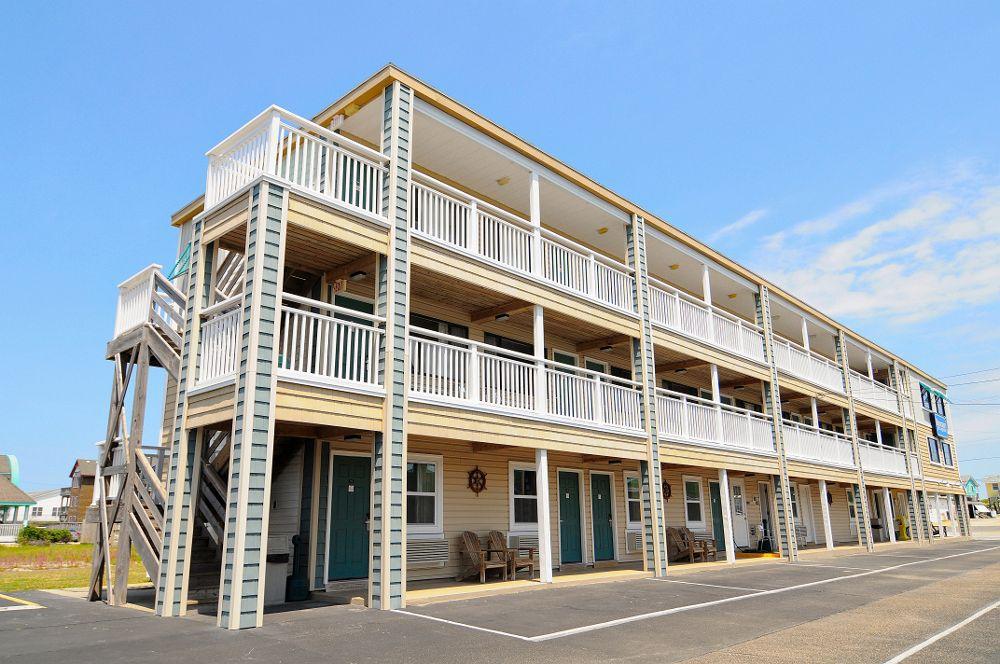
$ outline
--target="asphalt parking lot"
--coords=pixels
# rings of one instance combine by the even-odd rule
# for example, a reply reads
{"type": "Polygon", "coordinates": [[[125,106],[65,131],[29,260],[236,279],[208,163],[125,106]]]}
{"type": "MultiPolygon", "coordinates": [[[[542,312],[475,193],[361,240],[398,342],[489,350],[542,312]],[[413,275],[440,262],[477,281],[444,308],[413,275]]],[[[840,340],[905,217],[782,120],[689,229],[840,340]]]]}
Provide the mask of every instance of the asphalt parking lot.
{"type": "Polygon", "coordinates": [[[331,606],[267,615],[264,628],[235,634],[220,630],[203,618],[160,619],[132,608],[115,608],[42,592],[17,594],[17,598],[46,605],[43,611],[0,612],[0,661],[49,662],[72,658],[73,662],[184,661],[192,663],[234,661],[303,662],[526,662],[669,661],[886,662],[918,646],[906,662],[996,662],[1000,657],[1000,609],[988,609],[1000,600],[1000,541],[962,541],[879,549],[875,554],[813,553],[794,566],[780,562],[690,571],[665,580],[639,579],[580,586],[548,588],[506,595],[432,604],[392,613],[347,606],[331,606]]]}

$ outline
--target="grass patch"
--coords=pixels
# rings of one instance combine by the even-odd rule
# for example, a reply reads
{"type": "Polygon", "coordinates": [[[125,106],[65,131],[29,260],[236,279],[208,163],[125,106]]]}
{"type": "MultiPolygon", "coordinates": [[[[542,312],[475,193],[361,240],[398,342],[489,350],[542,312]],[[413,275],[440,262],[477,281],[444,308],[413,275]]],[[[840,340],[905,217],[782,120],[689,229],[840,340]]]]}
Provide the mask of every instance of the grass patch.
{"type": "MultiPolygon", "coordinates": [[[[88,585],[94,548],[93,544],[68,543],[45,545],[23,545],[0,547],[0,592],[12,592],[28,590],[74,587],[84,587],[88,585]]],[[[133,552],[128,583],[142,583],[149,580],[137,554],[133,552]]],[[[113,546],[110,560],[116,560],[117,550],[113,546]]]]}

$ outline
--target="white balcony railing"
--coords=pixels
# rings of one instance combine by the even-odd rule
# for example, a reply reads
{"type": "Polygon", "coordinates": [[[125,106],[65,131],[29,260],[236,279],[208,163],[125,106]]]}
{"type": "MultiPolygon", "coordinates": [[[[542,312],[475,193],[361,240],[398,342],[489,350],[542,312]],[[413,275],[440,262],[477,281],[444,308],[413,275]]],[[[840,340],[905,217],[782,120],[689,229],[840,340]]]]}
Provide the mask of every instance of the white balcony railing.
{"type": "Polygon", "coordinates": [[[386,157],[380,153],[288,111],[272,106],[208,152],[209,162],[204,209],[209,209],[238,191],[261,175],[271,176],[310,193],[371,215],[383,216],[382,201],[386,157]]]}
{"type": "Polygon", "coordinates": [[[903,476],[907,475],[905,453],[901,450],[864,441],[859,441],[859,450],[863,471],[903,476]]]}
{"type": "Polygon", "coordinates": [[[899,410],[897,395],[895,390],[856,371],[850,370],[849,377],[853,397],[867,404],[898,414],[899,410]]]}
{"type": "Polygon", "coordinates": [[[660,281],[650,286],[650,316],[653,323],[761,363],[765,361],[763,335],[757,326],[694,298],[660,281]]]}
{"type": "Polygon", "coordinates": [[[837,363],[788,340],[775,335],[774,340],[775,362],[778,368],[794,376],[808,381],[832,392],[844,394],[843,374],[837,363]]]}
{"type": "Polygon", "coordinates": [[[594,252],[560,235],[541,228],[537,240],[530,222],[415,171],[411,189],[410,224],[414,234],[465,253],[471,254],[519,274],[540,280],[570,293],[588,298],[618,310],[634,313],[633,291],[634,279],[625,265],[594,252]]]}
{"type": "Polygon", "coordinates": [[[150,323],[179,347],[184,324],[184,308],[185,296],[161,273],[161,266],[153,264],[142,270],[120,284],[116,313],[114,336],[116,337],[140,325],[150,323]]]}
{"type": "Polygon", "coordinates": [[[851,440],[845,435],[786,420],[782,424],[782,433],[786,456],[796,459],[815,463],[854,468],[854,458],[851,440]]]}
{"type": "Polygon", "coordinates": [[[733,407],[694,397],[665,390],[657,389],[657,436],[697,444],[726,447],[765,453],[774,453],[773,427],[769,418],[754,411],[733,407]]]}
{"type": "Polygon", "coordinates": [[[2,523],[0,526],[0,543],[13,543],[17,541],[17,538],[23,526],[21,523],[2,523]]]}
{"type": "Polygon", "coordinates": [[[378,371],[379,350],[384,338],[384,318],[351,310],[314,300],[285,293],[282,299],[278,367],[282,375],[312,380],[330,385],[380,387],[378,371]]]}
{"type": "Polygon", "coordinates": [[[578,424],[594,424],[633,431],[642,431],[639,383],[588,370],[564,365],[545,360],[542,369],[532,356],[499,349],[485,344],[421,329],[418,334],[409,338],[410,394],[432,400],[457,405],[477,406],[516,414],[535,413],[547,418],[578,424]],[[538,370],[544,370],[545,399],[538,400],[538,370]]]}
{"type": "Polygon", "coordinates": [[[239,356],[242,333],[241,316],[242,295],[237,295],[205,309],[202,313],[202,321],[200,339],[201,348],[197,372],[196,387],[202,387],[206,385],[227,380],[235,376],[239,363],[239,356]]]}

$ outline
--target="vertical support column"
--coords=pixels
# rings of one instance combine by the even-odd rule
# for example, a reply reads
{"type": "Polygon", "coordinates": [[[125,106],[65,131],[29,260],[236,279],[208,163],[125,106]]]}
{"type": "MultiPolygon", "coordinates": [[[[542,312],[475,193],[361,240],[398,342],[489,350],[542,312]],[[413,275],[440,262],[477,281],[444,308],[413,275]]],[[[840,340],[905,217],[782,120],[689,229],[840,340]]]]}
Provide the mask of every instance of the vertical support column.
{"type": "Polygon", "coordinates": [[[533,351],[535,359],[534,387],[535,403],[535,410],[540,413],[547,413],[547,389],[545,355],[544,311],[542,305],[534,305],[533,314],[533,351]]]}
{"type": "Polygon", "coordinates": [[[902,427],[900,431],[901,446],[905,453],[906,470],[910,481],[910,488],[906,493],[908,508],[908,522],[910,530],[909,538],[918,542],[923,542],[923,532],[916,518],[918,510],[916,503],[917,496],[916,479],[916,471],[915,424],[912,436],[907,425],[905,402],[909,402],[909,413],[914,413],[911,393],[908,386],[908,380],[905,375],[903,368],[894,360],[890,369],[890,381],[897,394],[897,403],[902,427]]]}
{"type": "Polygon", "coordinates": [[[531,272],[538,278],[544,277],[544,266],[541,231],[540,206],[540,185],[538,173],[533,171],[530,174],[529,197],[529,218],[532,228],[532,236],[531,240],[532,254],[531,272]]]}
{"type": "Polygon", "coordinates": [[[824,535],[825,545],[828,550],[834,549],[834,543],[831,523],[826,480],[820,478],[819,483],[819,488],[822,518],[822,522],[824,530],[824,535]]]}
{"type": "Polygon", "coordinates": [[[189,553],[193,530],[192,515],[197,463],[200,457],[196,456],[196,431],[188,429],[186,419],[187,409],[186,394],[197,373],[200,335],[200,313],[209,295],[213,268],[211,263],[214,252],[211,245],[202,247],[202,221],[198,218],[193,224],[185,309],[185,320],[176,391],[176,403],[171,434],[170,455],[166,492],[163,533],[156,593],[155,610],[159,616],[179,616],[186,612],[186,599],[185,592],[189,567],[189,553]]]}
{"type": "Polygon", "coordinates": [[[801,320],[801,334],[802,344],[803,348],[807,351],[811,351],[808,329],[808,324],[806,318],[803,316],[801,320]]]}
{"type": "Polygon", "coordinates": [[[547,450],[539,448],[536,451],[536,481],[538,516],[538,528],[540,575],[540,582],[545,583],[552,583],[551,513],[550,506],[549,473],[547,450]]]}
{"type": "Polygon", "coordinates": [[[777,454],[779,475],[775,477],[775,500],[777,507],[775,530],[782,553],[792,563],[798,558],[794,518],[791,508],[791,491],[787,468],[787,461],[783,444],[780,395],[777,366],[774,359],[774,339],[768,288],[761,284],[755,296],[756,306],[756,321],[763,331],[765,358],[770,370],[770,382],[763,382],[765,414],[771,417],[775,449],[777,454]]]}
{"type": "Polygon", "coordinates": [[[820,419],[819,421],[818,403],[816,397],[810,397],[810,406],[811,410],[812,424],[814,427],[819,428],[820,419]]]}
{"type": "Polygon", "coordinates": [[[896,542],[895,530],[894,526],[895,520],[890,489],[884,486],[882,495],[885,526],[888,530],[889,540],[892,544],[896,542]]]}
{"type": "Polygon", "coordinates": [[[857,481],[854,487],[859,544],[869,551],[874,551],[871,527],[867,487],[865,482],[858,440],[855,409],[849,376],[850,372],[847,356],[846,338],[843,330],[838,330],[836,336],[837,361],[841,368],[844,390],[848,400],[848,408],[844,409],[843,416],[845,432],[850,436],[856,470],[857,481]]]}
{"type": "Polygon", "coordinates": [[[727,468],[719,468],[719,479],[721,508],[723,519],[723,525],[727,563],[735,564],[736,560],[735,544],[733,534],[730,491],[730,487],[727,468]]]}
{"type": "Polygon", "coordinates": [[[626,230],[626,250],[628,266],[633,269],[634,279],[633,298],[640,321],[640,339],[632,338],[632,377],[642,383],[642,409],[647,438],[647,455],[640,463],[640,479],[642,488],[644,537],[644,568],[658,577],[665,576],[667,571],[667,548],[665,514],[662,495],[662,472],[660,459],[655,406],[656,401],[655,364],[650,314],[644,219],[634,214],[626,230]]]}
{"type": "Polygon", "coordinates": [[[386,334],[380,362],[386,392],[383,423],[373,442],[372,496],[368,601],[370,607],[385,610],[405,607],[406,532],[405,473],[407,453],[407,396],[409,384],[406,357],[409,311],[410,252],[408,219],[411,166],[412,129],[411,120],[413,101],[412,89],[395,80],[384,89],[383,104],[382,150],[389,158],[389,166],[383,189],[383,209],[388,212],[389,228],[388,255],[380,260],[377,313],[386,318],[386,334]]]}
{"type": "Polygon", "coordinates": [[[219,626],[231,630],[260,627],[263,619],[265,570],[275,423],[276,366],[287,222],[288,192],[281,187],[265,181],[253,189],[246,239],[244,286],[241,314],[242,340],[237,378],[227,494],[226,518],[217,620],[219,626]]]}
{"type": "Polygon", "coordinates": [[[928,543],[933,543],[935,538],[932,525],[930,519],[930,509],[928,503],[928,495],[927,491],[920,491],[918,494],[918,501],[920,513],[920,522],[928,543]]]}

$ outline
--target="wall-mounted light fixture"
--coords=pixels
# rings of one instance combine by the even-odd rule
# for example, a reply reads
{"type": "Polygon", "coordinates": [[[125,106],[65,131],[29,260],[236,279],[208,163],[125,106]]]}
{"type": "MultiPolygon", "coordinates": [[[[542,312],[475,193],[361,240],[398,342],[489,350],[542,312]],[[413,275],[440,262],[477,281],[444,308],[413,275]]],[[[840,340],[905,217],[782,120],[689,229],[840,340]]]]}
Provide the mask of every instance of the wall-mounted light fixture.
{"type": "Polygon", "coordinates": [[[612,345],[605,345],[601,347],[600,346],[600,350],[605,353],[610,352],[614,349],[612,345]]]}
{"type": "Polygon", "coordinates": [[[368,276],[367,272],[363,270],[358,270],[351,273],[349,277],[350,281],[356,282],[360,281],[364,279],[368,276]]]}
{"type": "Polygon", "coordinates": [[[508,313],[500,313],[495,316],[495,321],[501,322],[504,321],[508,320],[510,318],[510,314],[508,313]]]}

